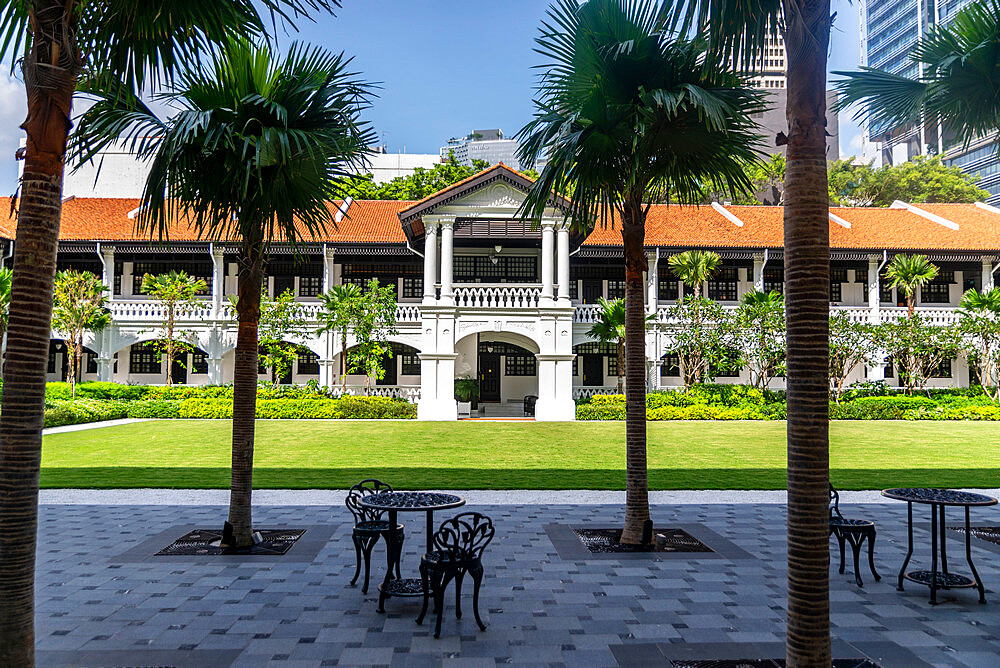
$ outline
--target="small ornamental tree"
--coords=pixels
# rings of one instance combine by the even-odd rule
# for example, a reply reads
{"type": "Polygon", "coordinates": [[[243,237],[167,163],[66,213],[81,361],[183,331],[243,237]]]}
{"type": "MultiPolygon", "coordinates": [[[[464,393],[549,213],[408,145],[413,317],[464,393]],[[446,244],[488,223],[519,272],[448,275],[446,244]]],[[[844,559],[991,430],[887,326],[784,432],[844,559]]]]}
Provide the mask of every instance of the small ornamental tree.
{"type": "Polygon", "coordinates": [[[976,380],[993,401],[1000,402],[1000,287],[987,291],[969,290],[964,293],[961,301],[959,330],[962,334],[962,347],[966,352],[971,366],[975,368],[976,380]]]}
{"type": "Polygon", "coordinates": [[[784,373],[785,361],[785,323],[784,300],[782,294],[776,290],[766,293],[756,290],[752,290],[744,295],[736,311],[732,337],[739,352],[742,365],[747,368],[752,386],[762,391],[766,390],[771,379],[784,373]]]}
{"type": "Polygon", "coordinates": [[[65,334],[71,358],[69,377],[72,395],[75,399],[75,388],[82,354],[83,338],[88,331],[98,332],[109,326],[111,319],[106,304],[106,287],[95,274],[88,272],[80,272],[73,270],[59,271],[55,279],[52,318],[52,329],[65,334]]]}
{"type": "Polygon", "coordinates": [[[261,313],[258,332],[261,364],[272,369],[273,383],[276,387],[282,377],[290,372],[300,347],[289,342],[290,339],[304,336],[307,332],[302,305],[297,302],[291,290],[286,290],[272,300],[263,295],[261,301],[261,313]]]}
{"type": "Polygon", "coordinates": [[[362,301],[362,291],[356,284],[347,283],[335,286],[325,293],[320,295],[322,309],[318,314],[318,319],[320,323],[317,333],[329,332],[340,337],[341,350],[340,363],[340,370],[342,393],[346,391],[348,353],[347,348],[348,334],[356,319],[356,313],[362,301]]]}
{"type": "Polygon", "coordinates": [[[943,363],[956,357],[961,347],[962,335],[957,327],[944,327],[929,325],[922,315],[917,314],[910,318],[900,320],[883,325],[887,352],[894,359],[907,394],[913,394],[915,389],[923,390],[928,380],[943,363]]]}
{"type": "Polygon", "coordinates": [[[734,347],[732,318],[723,307],[713,300],[697,298],[685,298],[668,310],[668,319],[674,325],[666,350],[677,355],[683,383],[686,388],[713,378],[715,372],[730,367],[732,362],[732,351],[734,347]]]}
{"type": "Polygon", "coordinates": [[[185,354],[195,348],[191,341],[195,336],[193,331],[177,331],[177,320],[180,313],[198,306],[199,302],[197,295],[207,289],[207,281],[188,275],[184,270],[169,272],[157,275],[145,274],[141,287],[142,291],[164,305],[164,320],[162,329],[154,343],[156,350],[166,356],[167,368],[166,381],[168,386],[173,384],[171,369],[176,356],[185,354]]]}
{"type": "Polygon", "coordinates": [[[358,307],[355,312],[352,328],[357,343],[348,354],[349,371],[362,373],[366,376],[365,387],[366,395],[370,388],[370,380],[373,376],[378,380],[384,379],[385,371],[382,365],[383,358],[392,356],[392,350],[387,337],[396,333],[396,300],[392,286],[380,287],[377,279],[371,279],[361,296],[358,307]]]}
{"type": "Polygon", "coordinates": [[[838,314],[830,317],[830,377],[835,399],[839,403],[847,378],[860,365],[874,366],[880,362],[882,331],[880,326],[854,321],[844,314],[838,314]]]}

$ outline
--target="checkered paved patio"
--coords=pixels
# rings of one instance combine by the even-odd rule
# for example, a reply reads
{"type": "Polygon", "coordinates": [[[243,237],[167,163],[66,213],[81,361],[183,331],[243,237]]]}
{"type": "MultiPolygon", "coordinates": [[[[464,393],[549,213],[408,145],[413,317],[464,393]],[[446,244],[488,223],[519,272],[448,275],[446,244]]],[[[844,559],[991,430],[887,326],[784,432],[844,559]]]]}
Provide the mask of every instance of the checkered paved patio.
{"type": "MultiPolygon", "coordinates": [[[[194,527],[218,527],[226,515],[223,508],[191,506],[42,506],[38,560],[37,639],[40,666],[347,666],[490,666],[501,664],[549,666],[670,665],[671,659],[781,657],[785,598],[784,505],[655,505],[657,527],[680,526],[704,540],[715,553],[617,558],[586,554],[568,538],[574,525],[618,527],[621,507],[606,505],[471,505],[464,507],[492,515],[498,535],[484,557],[487,572],[481,604],[488,630],[480,633],[471,615],[471,587],[467,587],[463,620],[456,620],[449,600],[440,640],[433,639],[431,626],[414,624],[420,599],[390,599],[386,615],[377,614],[374,583],[367,596],[347,584],[355,569],[350,517],[344,507],[257,507],[256,526],[308,528],[305,538],[284,557],[153,557],[157,550],[194,527]]],[[[1000,546],[974,538],[972,555],[987,587],[988,605],[979,605],[974,590],[944,592],[941,606],[928,606],[927,588],[908,583],[905,592],[896,592],[895,576],[906,549],[905,504],[843,505],[846,515],[875,519],[879,532],[875,564],[884,578],[877,584],[863,565],[864,590],[856,588],[849,564],[844,576],[831,569],[832,623],[837,657],[872,657],[885,666],[997,666],[1000,658],[1000,546]]],[[[401,517],[407,531],[403,568],[413,576],[425,541],[422,515],[401,517]]],[[[928,528],[917,523],[913,569],[929,561],[928,528]]],[[[973,524],[1000,525],[1000,511],[994,507],[973,513],[973,524]]],[[[952,533],[952,571],[967,572],[958,534],[952,533]]],[[[375,581],[383,574],[384,547],[374,553],[375,581]]]]}

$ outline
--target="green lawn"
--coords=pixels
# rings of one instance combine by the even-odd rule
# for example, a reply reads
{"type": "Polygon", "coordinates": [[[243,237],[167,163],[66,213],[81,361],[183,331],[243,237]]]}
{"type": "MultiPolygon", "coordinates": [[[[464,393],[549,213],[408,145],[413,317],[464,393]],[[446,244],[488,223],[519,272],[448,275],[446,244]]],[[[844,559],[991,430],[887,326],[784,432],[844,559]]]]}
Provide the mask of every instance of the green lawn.
{"type": "MultiPolygon", "coordinates": [[[[381,478],[400,488],[569,489],[622,489],[624,482],[624,423],[587,422],[567,423],[410,422],[265,420],[257,423],[255,486],[262,488],[343,488],[365,477],[381,478]]],[[[227,488],[229,483],[230,421],[209,421],[165,420],[44,436],[41,487],[121,488],[134,487],[189,488],[227,488]]],[[[831,424],[831,462],[833,483],[846,490],[900,486],[1000,487],[1000,457],[997,446],[998,425],[986,422],[837,422],[831,424]]],[[[785,486],[784,422],[693,422],[650,422],[647,428],[650,489],[779,489],[785,486]]]]}

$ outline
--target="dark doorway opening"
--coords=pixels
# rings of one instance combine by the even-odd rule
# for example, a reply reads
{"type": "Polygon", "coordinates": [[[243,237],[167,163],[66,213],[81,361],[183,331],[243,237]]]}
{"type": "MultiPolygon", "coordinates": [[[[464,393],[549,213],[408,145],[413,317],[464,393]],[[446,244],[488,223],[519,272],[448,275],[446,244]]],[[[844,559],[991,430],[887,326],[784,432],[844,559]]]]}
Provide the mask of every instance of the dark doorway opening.
{"type": "Polygon", "coordinates": [[[589,304],[597,303],[597,300],[603,296],[603,287],[602,280],[594,279],[584,279],[582,287],[582,303],[589,304]]]}
{"type": "Polygon", "coordinates": [[[173,384],[186,384],[187,382],[186,353],[176,353],[170,370],[171,376],[171,380],[173,384]]]}
{"type": "Polygon", "coordinates": [[[397,372],[398,366],[398,359],[395,350],[392,356],[383,357],[381,364],[383,369],[385,370],[385,374],[383,378],[377,380],[376,385],[383,386],[393,386],[398,384],[398,376],[397,372]]]}
{"type": "Polygon", "coordinates": [[[294,276],[275,276],[273,284],[274,286],[274,296],[275,298],[282,294],[287,290],[291,290],[294,296],[294,290],[295,286],[294,281],[294,276]]]}
{"type": "Polygon", "coordinates": [[[604,381],[603,375],[604,355],[600,354],[589,353],[582,355],[583,361],[583,377],[582,382],[584,386],[602,386],[604,381]]]}
{"type": "Polygon", "coordinates": [[[478,372],[480,401],[485,402],[500,402],[500,355],[496,352],[480,352],[478,359],[478,372]]]}

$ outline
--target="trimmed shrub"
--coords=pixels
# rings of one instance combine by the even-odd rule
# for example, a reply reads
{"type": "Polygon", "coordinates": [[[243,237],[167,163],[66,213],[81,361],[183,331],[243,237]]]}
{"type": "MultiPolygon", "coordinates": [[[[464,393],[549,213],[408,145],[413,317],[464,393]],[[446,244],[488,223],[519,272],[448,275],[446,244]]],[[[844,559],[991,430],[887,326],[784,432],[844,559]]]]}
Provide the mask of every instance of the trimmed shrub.
{"type": "Polygon", "coordinates": [[[625,420],[625,408],[624,397],[621,402],[617,403],[610,402],[582,404],[577,406],[576,413],[577,420],[625,420]]]}
{"type": "Polygon", "coordinates": [[[128,410],[127,417],[132,418],[175,418],[179,417],[179,401],[148,399],[141,401],[133,402],[129,405],[128,410]]]}
{"type": "Polygon", "coordinates": [[[933,400],[925,397],[909,396],[873,396],[857,398],[852,401],[839,404],[831,403],[830,408],[830,418],[848,420],[893,420],[904,419],[906,412],[917,408],[933,408],[937,405],[933,400]]]}
{"type": "Polygon", "coordinates": [[[51,427],[126,418],[129,405],[125,402],[115,401],[100,401],[89,399],[78,399],[74,401],[57,400],[46,403],[44,415],[44,427],[51,427]]]}

